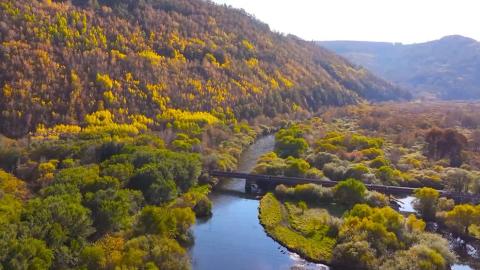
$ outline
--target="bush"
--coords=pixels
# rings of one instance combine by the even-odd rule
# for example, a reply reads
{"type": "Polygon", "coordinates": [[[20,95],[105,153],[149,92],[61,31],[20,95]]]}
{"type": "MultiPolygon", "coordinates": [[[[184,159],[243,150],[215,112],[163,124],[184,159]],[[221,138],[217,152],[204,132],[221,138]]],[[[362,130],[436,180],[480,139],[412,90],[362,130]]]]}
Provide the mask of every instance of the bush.
{"type": "Polygon", "coordinates": [[[388,206],[390,205],[390,201],[388,197],[385,194],[374,191],[368,191],[365,197],[365,201],[369,206],[374,207],[383,207],[388,206]]]}
{"type": "Polygon", "coordinates": [[[308,149],[308,144],[303,137],[303,132],[299,126],[293,126],[280,130],[275,136],[275,151],[280,157],[285,158],[291,156],[297,158],[302,154],[308,149]]]}
{"type": "Polygon", "coordinates": [[[378,156],[370,162],[370,167],[373,168],[378,168],[386,166],[390,166],[390,162],[384,157],[382,156],[378,156]]]}
{"type": "Polygon", "coordinates": [[[194,211],[196,216],[199,217],[208,217],[212,215],[212,203],[210,199],[206,196],[202,196],[197,202],[193,208],[193,212],[194,211]]]}
{"type": "Polygon", "coordinates": [[[370,247],[370,244],[366,241],[349,242],[338,244],[333,251],[332,264],[342,267],[349,268],[355,265],[355,269],[377,269],[378,265],[376,253],[374,249],[370,247]]]}
{"type": "Polygon", "coordinates": [[[362,164],[355,164],[347,170],[345,177],[348,178],[353,178],[359,180],[361,180],[363,175],[367,174],[370,172],[368,167],[362,164]]]}
{"type": "Polygon", "coordinates": [[[362,155],[368,158],[369,159],[373,159],[382,156],[384,156],[384,154],[383,150],[376,148],[369,148],[367,149],[361,150],[362,155]]]}
{"type": "Polygon", "coordinates": [[[364,184],[357,180],[353,179],[349,179],[341,182],[335,186],[334,191],[334,195],[336,200],[340,203],[351,207],[356,204],[364,201],[365,195],[367,190],[364,184]]]}
{"type": "Polygon", "coordinates": [[[310,168],[310,164],[304,160],[300,159],[294,158],[290,156],[285,161],[287,166],[286,167],[284,173],[285,176],[294,177],[303,177],[310,168]]]}
{"type": "Polygon", "coordinates": [[[437,209],[437,205],[440,193],[438,191],[431,188],[424,187],[416,190],[415,193],[414,207],[425,220],[429,221],[434,219],[437,209]]]}
{"type": "Polygon", "coordinates": [[[338,162],[340,161],[338,157],[336,155],[325,152],[318,152],[318,153],[310,155],[307,158],[308,162],[314,167],[321,170],[324,166],[325,164],[334,162],[338,162]]]}
{"type": "Polygon", "coordinates": [[[311,204],[324,203],[328,202],[332,202],[333,198],[333,193],[331,188],[324,187],[320,185],[310,184],[301,184],[303,185],[298,185],[293,188],[286,187],[285,185],[278,185],[275,189],[275,195],[279,198],[286,199],[303,200],[311,204]]]}
{"type": "Polygon", "coordinates": [[[346,168],[341,165],[340,165],[337,163],[328,163],[323,167],[323,171],[324,175],[334,181],[338,181],[342,180],[346,178],[345,176],[346,172],[346,168]]]}

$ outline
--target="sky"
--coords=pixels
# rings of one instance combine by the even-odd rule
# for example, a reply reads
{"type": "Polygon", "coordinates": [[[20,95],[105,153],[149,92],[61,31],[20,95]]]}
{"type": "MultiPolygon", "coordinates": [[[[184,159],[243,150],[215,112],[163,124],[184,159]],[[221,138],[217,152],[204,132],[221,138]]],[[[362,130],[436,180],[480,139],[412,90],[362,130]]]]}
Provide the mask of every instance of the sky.
{"type": "Polygon", "coordinates": [[[245,10],[270,26],[272,30],[287,34],[293,34],[307,40],[352,40],[398,42],[407,44],[424,42],[437,39],[449,35],[461,35],[480,40],[480,1],[476,0],[212,0],[215,2],[228,5],[245,10]]]}

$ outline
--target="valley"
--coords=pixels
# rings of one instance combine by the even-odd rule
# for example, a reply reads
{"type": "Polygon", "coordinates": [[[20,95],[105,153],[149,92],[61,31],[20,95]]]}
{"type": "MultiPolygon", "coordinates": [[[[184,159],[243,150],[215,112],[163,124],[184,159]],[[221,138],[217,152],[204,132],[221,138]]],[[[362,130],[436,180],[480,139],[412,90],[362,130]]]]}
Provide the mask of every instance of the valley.
{"type": "MultiPolygon", "coordinates": [[[[375,51],[354,53],[354,47],[372,44],[329,43],[327,49],[293,35],[280,33],[243,10],[202,0],[0,0],[0,270],[79,269],[118,270],[258,269],[449,270],[480,269],[480,206],[476,200],[480,195],[480,107],[475,86],[476,41],[458,37],[445,38],[437,43],[463,43],[467,56],[457,59],[451,45],[423,44],[424,50],[443,49],[445,60],[440,73],[436,59],[397,53],[393,62],[419,60],[401,70],[384,68],[375,51]],[[273,176],[309,179],[307,184],[278,183],[273,176]],[[380,187],[409,188],[409,196],[382,192],[380,187]],[[249,173],[248,180],[222,178],[222,173],[249,173]],[[415,73],[426,63],[433,64],[427,75],[415,73]],[[404,76],[405,82],[388,74],[404,76]]],[[[394,51],[398,45],[381,44],[374,46],[394,51]]]]}

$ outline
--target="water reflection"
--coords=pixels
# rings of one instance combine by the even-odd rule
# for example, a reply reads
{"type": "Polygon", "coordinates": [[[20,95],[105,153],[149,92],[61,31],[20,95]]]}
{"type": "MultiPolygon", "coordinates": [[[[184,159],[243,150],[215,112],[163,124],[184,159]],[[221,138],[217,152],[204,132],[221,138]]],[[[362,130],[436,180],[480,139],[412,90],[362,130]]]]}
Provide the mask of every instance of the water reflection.
{"type": "Polygon", "coordinates": [[[413,202],[415,198],[412,196],[409,196],[402,198],[396,200],[399,202],[399,211],[407,213],[414,213],[416,212],[414,208],[413,207],[413,202]]]}

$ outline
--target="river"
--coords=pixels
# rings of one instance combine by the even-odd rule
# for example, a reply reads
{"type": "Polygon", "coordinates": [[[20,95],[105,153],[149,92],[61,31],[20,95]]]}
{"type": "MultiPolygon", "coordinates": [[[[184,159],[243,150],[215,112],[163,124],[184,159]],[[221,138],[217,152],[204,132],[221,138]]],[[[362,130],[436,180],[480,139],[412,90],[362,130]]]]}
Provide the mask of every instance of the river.
{"type": "MultiPolygon", "coordinates": [[[[301,258],[297,254],[290,252],[270,238],[265,232],[258,219],[258,211],[259,201],[254,198],[249,198],[244,192],[244,180],[233,180],[224,180],[210,195],[213,205],[213,217],[207,220],[198,220],[192,229],[195,239],[195,243],[190,251],[193,269],[198,270],[259,270],[298,269],[327,270],[327,266],[311,263],[301,258]]],[[[263,154],[273,150],[274,144],[274,135],[261,138],[245,151],[240,158],[239,167],[239,172],[250,172],[256,163],[257,159],[263,154]]]]}
{"type": "MultiPolygon", "coordinates": [[[[193,269],[198,270],[278,270],[289,269],[328,270],[327,266],[309,262],[301,258],[296,254],[289,251],[277,243],[266,234],[258,219],[258,212],[259,200],[244,193],[244,180],[233,179],[222,181],[210,195],[213,205],[213,215],[210,219],[204,220],[199,219],[192,228],[195,239],[195,243],[190,250],[193,269]]],[[[272,151],[274,146],[274,136],[270,135],[259,139],[243,153],[239,161],[238,172],[250,172],[262,154],[272,151]]],[[[477,267],[478,251],[474,248],[474,254],[470,254],[472,249],[467,244],[462,247],[455,246],[456,253],[461,254],[458,264],[452,266],[452,270],[474,270],[468,265],[473,263],[477,267]]],[[[404,204],[399,209],[404,212],[415,212],[412,206],[413,196],[401,199],[404,204]]],[[[449,239],[453,248],[453,240],[449,239]]]]}

